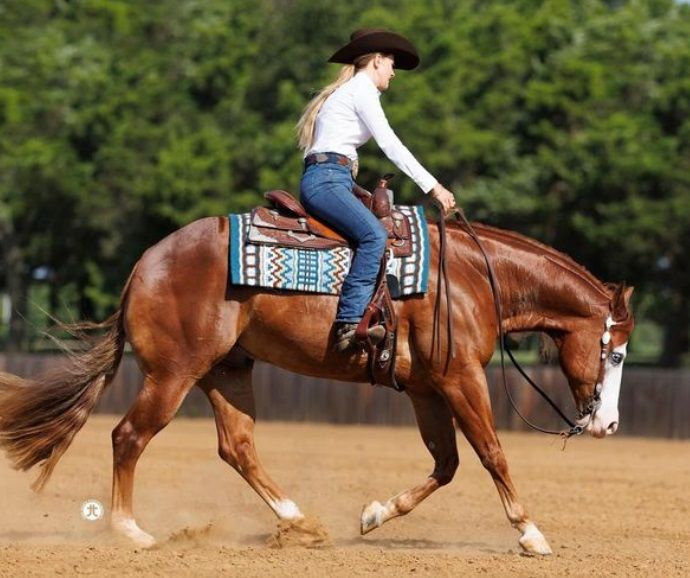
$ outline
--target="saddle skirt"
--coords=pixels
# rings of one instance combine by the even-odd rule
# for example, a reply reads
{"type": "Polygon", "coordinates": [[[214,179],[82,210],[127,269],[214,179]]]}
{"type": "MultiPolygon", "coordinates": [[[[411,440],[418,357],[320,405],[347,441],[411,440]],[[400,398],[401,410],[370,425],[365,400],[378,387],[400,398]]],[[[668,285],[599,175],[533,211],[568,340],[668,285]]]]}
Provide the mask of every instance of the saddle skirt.
{"type": "MultiPolygon", "coordinates": [[[[330,249],[350,246],[348,240],[323,222],[308,214],[301,204],[289,192],[277,190],[267,192],[264,196],[273,204],[273,208],[259,207],[252,210],[247,242],[251,243],[308,249],[330,249]]],[[[356,194],[366,204],[367,198],[376,199],[386,197],[375,206],[367,205],[378,218],[388,234],[387,246],[393,257],[404,257],[412,254],[411,229],[409,219],[404,213],[391,207],[387,189],[379,189],[372,195],[360,187],[356,194]]]]}

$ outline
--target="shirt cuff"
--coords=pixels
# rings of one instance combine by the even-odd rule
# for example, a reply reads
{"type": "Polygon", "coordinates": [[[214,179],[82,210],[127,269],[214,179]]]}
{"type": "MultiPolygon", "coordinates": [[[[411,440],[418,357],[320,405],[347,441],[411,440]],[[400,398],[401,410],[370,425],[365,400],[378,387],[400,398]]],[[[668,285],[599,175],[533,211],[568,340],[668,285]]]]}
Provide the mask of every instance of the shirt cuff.
{"type": "Polygon", "coordinates": [[[438,180],[431,175],[432,174],[428,174],[420,178],[417,181],[418,186],[420,187],[425,194],[427,194],[438,184],[438,180]]]}

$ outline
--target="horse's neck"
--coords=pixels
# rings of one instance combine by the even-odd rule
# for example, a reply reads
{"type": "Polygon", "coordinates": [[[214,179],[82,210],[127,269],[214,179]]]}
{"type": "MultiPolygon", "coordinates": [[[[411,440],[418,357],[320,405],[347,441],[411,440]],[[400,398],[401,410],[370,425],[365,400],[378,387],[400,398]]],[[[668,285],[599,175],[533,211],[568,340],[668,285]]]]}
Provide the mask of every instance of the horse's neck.
{"type": "MultiPolygon", "coordinates": [[[[500,288],[505,331],[537,331],[572,330],[581,320],[604,316],[608,308],[609,297],[605,286],[590,273],[566,256],[529,238],[507,232],[482,227],[479,233],[489,251],[500,288]]],[[[482,258],[475,252],[475,258],[482,258]]]]}
{"type": "Polygon", "coordinates": [[[535,331],[570,330],[579,320],[603,316],[608,301],[602,286],[592,283],[590,279],[581,276],[579,271],[555,263],[543,255],[525,255],[523,251],[516,259],[502,259],[497,275],[501,285],[506,331],[535,331]]]}

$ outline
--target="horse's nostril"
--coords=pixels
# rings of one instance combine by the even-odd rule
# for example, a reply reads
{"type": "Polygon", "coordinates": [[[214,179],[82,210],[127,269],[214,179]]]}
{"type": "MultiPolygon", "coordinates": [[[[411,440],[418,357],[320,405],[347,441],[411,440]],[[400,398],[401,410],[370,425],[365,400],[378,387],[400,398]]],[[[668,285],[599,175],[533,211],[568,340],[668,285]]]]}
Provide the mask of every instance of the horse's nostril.
{"type": "Polygon", "coordinates": [[[617,431],[618,425],[618,423],[619,422],[615,421],[608,425],[607,432],[609,434],[613,434],[617,431]]]}

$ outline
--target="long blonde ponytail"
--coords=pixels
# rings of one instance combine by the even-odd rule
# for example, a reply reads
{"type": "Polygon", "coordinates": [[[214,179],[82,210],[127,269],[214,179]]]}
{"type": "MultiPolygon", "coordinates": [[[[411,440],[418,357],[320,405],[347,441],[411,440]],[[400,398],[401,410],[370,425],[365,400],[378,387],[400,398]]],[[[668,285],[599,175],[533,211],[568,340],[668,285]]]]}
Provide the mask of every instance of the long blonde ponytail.
{"type": "Polygon", "coordinates": [[[342,66],[335,80],[323,88],[306,106],[296,126],[296,129],[299,148],[306,152],[312,146],[314,139],[314,129],[317,116],[323,104],[327,98],[341,86],[353,77],[358,70],[365,67],[369,61],[373,59],[376,53],[372,53],[358,57],[353,64],[347,64],[342,66]]]}

